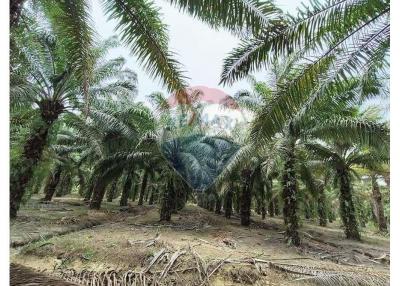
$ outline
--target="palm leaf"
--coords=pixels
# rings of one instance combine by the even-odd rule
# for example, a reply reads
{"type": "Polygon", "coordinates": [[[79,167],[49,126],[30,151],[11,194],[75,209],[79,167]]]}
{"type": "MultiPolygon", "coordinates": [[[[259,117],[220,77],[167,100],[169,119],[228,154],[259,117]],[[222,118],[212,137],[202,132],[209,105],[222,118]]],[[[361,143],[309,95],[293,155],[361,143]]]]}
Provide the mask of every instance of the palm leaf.
{"type": "Polygon", "coordinates": [[[367,274],[349,273],[343,272],[345,273],[325,273],[310,277],[296,279],[296,281],[307,281],[317,284],[315,285],[332,286],[354,286],[385,286],[389,285],[389,277],[385,275],[367,274]]]}
{"type": "Polygon", "coordinates": [[[276,26],[280,21],[282,11],[276,7],[272,1],[244,0],[227,0],[223,1],[219,0],[216,1],[212,0],[167,0],[181,10],[205,22],[214,28],[224,28],[232,32],[236,33],[244,31],[254,34],[259,34],[265,31],[266,27],[276,26]]]}
{"type": "Polygon", "coordinates": [[[173,54],[169,50],[168,41],[167,28],[162,22],[158,10],[150,0],[114,0],[112,1],[103,1],[104,8],[110,19],[114,19],[118,22],[117,29],[120,33],[122,40],[131,50],[152,77],[161,79],[163,84],[170,92],[175,91],[183,91],[186,86],[185,78],[182,71],[179,63],[173,58],[173,54]]]}
{"type": "Polygon", "coordinates": [[[67,0],[63,1],[45,0],[41,0],[42,7],[50,22],[53,30],[59,39],[63,44],[66,53],[71,65],[76,71],[78,76],[82,82],[82,88],[86,103],[87,110],[89,107],[89,94],[88,92],[93,73],[94,59],[92,52],[95,33],[93,29],[93,24],[89,12],[89,8],[88,1],[80,0],[67,0]]]}

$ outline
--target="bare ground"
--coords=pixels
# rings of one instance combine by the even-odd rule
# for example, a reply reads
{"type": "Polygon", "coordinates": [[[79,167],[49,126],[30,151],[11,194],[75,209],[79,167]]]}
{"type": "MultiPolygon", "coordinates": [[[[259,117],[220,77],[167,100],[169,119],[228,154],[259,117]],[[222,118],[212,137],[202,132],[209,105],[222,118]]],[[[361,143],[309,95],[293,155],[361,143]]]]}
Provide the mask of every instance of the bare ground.
{"type": "Polygon", "coordinates": [[[302,247],[291,247],[284,244],[282,219],[276,218],[268,218],[263,221],[256,214],[250,227],[242,227],[237,217],[228,219],[190,204],[173,217],[170,223],[159,223],[158,218],[158,210],[156,206],[139,206],[133,205],[121,213],[116,203],[105,203],[101,211],[89,211],[80,198],[58,198],[50,204],[42,205],[35,198],[21,210],[19,218],[11,223],[11,262],[33,268],[36,271],[59,277],[81,285],[98,282],[93,285],[113,285],[111,281],[125,281],[126,285],[316,285],[388,285],[390,256],[389,251],[389,239],[375,233],[363,233],[363,242],[355,242],[344,239],[341,228],[333,224],[324,228],[304,222],[301,229],[302,247]]]}

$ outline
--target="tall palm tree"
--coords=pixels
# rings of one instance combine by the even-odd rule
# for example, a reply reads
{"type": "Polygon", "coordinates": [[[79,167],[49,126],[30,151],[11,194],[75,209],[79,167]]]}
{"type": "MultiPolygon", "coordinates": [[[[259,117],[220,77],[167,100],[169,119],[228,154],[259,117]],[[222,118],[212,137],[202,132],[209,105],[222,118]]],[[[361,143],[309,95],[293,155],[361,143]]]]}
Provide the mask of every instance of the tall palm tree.
{"type": "MultiPolygon", "coordinates": [[[[248,153],[243,156],[254,154],[254,149],[261,149],[268,153],[267,146],[271,146],[271,142],[279,142],[276,149],[278,154],[273,156],[276,161],[279,157],[283,162],[282,179],[282,196],[284,204],[283,213],[287,229],[286,234],[287,240],[295,245],[300,243],[298,232],[298,216],[297,212],[298,204],[298,176],[311,188],[316,189],[315,185],[310,182],[311,176],[301,176],[310,172],[304,172],[305,164],[300,164],[298,148],[310,140],[346,140],[374,146],[384,143],[387,138],[387,129],[385,125],[368,119],[354,116],[355,109],[353,105],[366,97],[370,97],[376,95],[376,88],[370,88],[370,83],[364,87],[364,82],[354,78],[341,84],[332,84],[326,92],[325,98],[318,101],[313,107],[303,106],[290,119],[280,116],[281,108],[286,107],[286,102],[281,101],[281,96],[284,92],[285,83],[289,83],[299,74],[299,59],[296,55],[288,58],[283,62],[274,62],[271,87],[253,80],[254,92],[243,92],[238,95],[242,97],[243,106],[253,109],[254,118],[251,124],[248,153]]],[[[310,89],[297,90],[298,98],[306,97],[312,90],[311,86],[310,89]]],[[[301,66],[309,67],[307,64],[300,63],[301,66]]],[[[315,82],[314,87],[319,84],[315,82]]]]}
{"type": "MultiPolygon", "coordinates": [[[[10,89],[11,114],[30,111],[30,117],[34,123],[29,126],[31,132],[22,144],[23,148],[17,158],[11,162],[11,175],[10,216],[15,218],[27,184],[32,176],[34,168],[40,160],[47,141],[49,130],[61,115],[67,112],[82,109],[85,98],[78,72],[74,69],[68,56],[65,52],[63,41],[54,37],[42,28],[33,26],[30,32],[15,37],[15,46],[18,56],[18,60],[13,62],[10,89]]],[[[107,49],[116,45],[115,39],[106,42],[94,48],[93,52],[95,56],[94,69],[96,76],[92,78],[91,85],[87,92],[94,97],[104,97],[118,94],[122,96],[131,97],[135,95],[136,89],[136,74],[131,70],[124,68],[125,59],[121,58],[104,61],[107,49]]]]}

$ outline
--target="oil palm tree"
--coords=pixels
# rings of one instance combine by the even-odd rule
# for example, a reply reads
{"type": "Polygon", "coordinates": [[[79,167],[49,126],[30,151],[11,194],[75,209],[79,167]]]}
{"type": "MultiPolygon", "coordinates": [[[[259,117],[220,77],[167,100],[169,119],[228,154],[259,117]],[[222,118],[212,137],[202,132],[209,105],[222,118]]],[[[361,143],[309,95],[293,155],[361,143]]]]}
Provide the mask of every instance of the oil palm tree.
{"type": "MultiPolygon", "coordinates": [[[[310,140],[348,140],[355,143],[377,146],[386,142],[388,131],[384,124],[361,117],[354,117],[355,107],[363,98],[376,95],[376,88],[371,88],[371,81],[365,86],[363,81],[355,78],[340,84],[332,84],[324,97],[311,107],[303,106],[289,119],[280,116],[280,109],[287,105],[281,101],[281,93],[285,90],[284,86],[297,76],[299,72],[297,68],[299,59],[296,55],[285,59],[284,63],[274,62],[270,86],[253,81],[254,92],[243,92],[237,96],[242,98],[243,105],[253,110],[254,116],[250,130],[248,153],[244,152],[244,157],[254,153],[254,149],[261,149],[268,153],[266,146],[271,145],[271,142],[279,142],[275,150],[273,159],[281,159],[283,163],[282,176],[282,196],[284,204],[283,213],[287,227],[286,236],[287,240],[295,245],[299,245],[300,241],[298,233],[298,216],[297,212],[298,204],[298,177],[302,178],[310,188],[314,185],[309,182],[312,176],[301,176],[310,172],[304,172],[305,165],[301,166],[299,158],[299,148],[310,140]]],[[[298,98],[306,97],[313,89],[297,90],[298,98]]],[[[319,84],[315,82],[314,87],[319,84]]]]}
{"type": "Polygon", "coordinates": [[[368,145],[385,144],[387,139],[387,129],[384,125],[377,122],[370,121],[352,116],[348,111],[339,109],[332,104],[329,106],[321,106],[304,116],[296,118],[296,121],[291,120],[281,134],[285,138],[283,145],[283,157],[284,165],[282,177],[282,195],[284,203],[284,207],[283,212],[286,224],[288,225],[287,233],[287,237],[293,244],[298,245],[299,241],[297,232],[298,222],[296,210],[298,207],[297,199],[298,188],[297,177],[301,178],[311,192],[316,194],[317,187],[313,179],[309,174],[307,167],[300,156],[300,149],[311,140],[321,140],[325,141],[330,139],[336,143],[343,138],[354,144],[368,145]]]}
{"type": "MultiPolygon", "coordinates": [[[[77,72],[73,67],[64,49],[64,43],[50,34],[45,28],[33,27],[31,31],[14,38],[19,61],[14,61],[12,67],[10,90],[11,114],[28,113],[33,124],[29,125],[30,132],[22,144],[22,149],[11,163],[11,175],[10,216],[15,218],[27,184],[32,176],[34,168],[40,160],[48,138],[49,131],[60,116],[73,110],[82,110],[85,98],[84,92],[77,72]]],[[[95,57],[94,69],[96,76],[92,78],[91,85],[87,92],[94,97],[120,96],[133,97],[136,91],[136,73],[124,67],[125,60],[121,58],[104,61],[107,49],[116,45],[116,40],[109,40],[94,48],[93,53],[95,57]]]]}
{"type": "Polygon", "coordinates": [[[70,191],[72,187],[71,183],[73,179],[77,177],[80,184],[82,184],[82,181],[80,181],[79,174],[82,172],[79,165],[73,158],[67,157],[55,157],[54,160],[53,167],[50,171],[44,187],[44,192],[45,196],[43,197],[42,201],[46,202],[51,201],[54,195],[60,194],[64,195],[70,191]]]}
{"type": "Polygon", "coordinates": [[[337,142],[329,144],[311,143],[312,142],[306,144],[306,146],[316,158],[321,159],[333,169],[335,170],[335,180],[339,183],[340,197],[339,195],[340,205],[340,213],[345,230],[346,237],[350,239],[360,240],[360,235],[357,221],[355,211],[352,192],[352,178],[355,171],[354,167],[373,164],[379,160],[379,156],[374,156],[374,154],[367,149],[360,148],[356,145],[344,142],[337,142]]]}
{"type": "Polygon", "coordinates": [[[108,99],[94,101],[88,117],[72,115],[66,121],[67,126],[72,130],[67,130],[60,134],[58,144],[55,148],[59,152],[75,152],[90,165],[94,165],[89,181],[86,199],[92,198],[90,206],[99,209],[107,186],[110,182],[124,176],[123,196],[120,203],[125,206],[132,179],[133,171],[143,168],[145,164],[152,163],[149,156],[153,150],[157,151],[152,135],[155,129],[155,122],[150,110],[142,104],[122,100],[116,103],[108,99]]]}

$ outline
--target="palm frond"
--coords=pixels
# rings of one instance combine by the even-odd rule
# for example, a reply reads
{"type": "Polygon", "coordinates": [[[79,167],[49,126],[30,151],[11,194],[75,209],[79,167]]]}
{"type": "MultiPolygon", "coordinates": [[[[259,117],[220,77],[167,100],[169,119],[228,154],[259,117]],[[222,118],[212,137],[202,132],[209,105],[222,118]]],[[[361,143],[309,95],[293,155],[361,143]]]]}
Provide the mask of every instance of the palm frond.
{"type": "Polygon", "coordinates": [[[347,273],[325,273],[314,276],[296,279],[296,281],[309,281],[318,285],[331,286],[362,286],[384,286],[389,285],[389,277],[385,275],[379,275],[368,273],[369,274],[347,273]]]}
{"type": "Polygon", "coordinates": [[[388,150],[389,134],[389,130],[385,123],[379,123],[361,118],[343,117],[334,116],[331,118],[326,120],[322,120],[319,125],[307,131],[313,135],[324,140],[335,140],[341,142],[357,143],[365,146],[369,146],[388,150]]]}
{"type": "Polygon", "coordinates": [[[323,3],[316,1],[311,2],[312,9],[306,7],[304,11],[300,10],[297,18],[293,17],[284,24],[280,32],[263,37],[255,37],[245,40],[225,59],[223,71],[221,78],[221,83],[231,83],[259,69],[272,62],[274,57],[286,57],[293,52],[302,51],[315,56],[317,60],[312,64],[316,65],[328,58],[335,57],[336,61],[331,65],[329,74],[321,84],[319,90],[323,90],[326,85],[352,75],[365,73],[382,63],[389,49],[390,28],[389,17],[389,1],[339,0],[337,1],[327,1],[323,3]]]}
{"type": "Polygon", "coordinates": [[[88,109],[89,103],[88,92],[93,73],[94,63],[94,58],[92,52],[94,45],[94,41],[95,33],[93,29],[93,24],[90,15],[88,1],[80,0],[67,0],[63,1],[46,0],[42,1],[42,7],[50,22],[53,30],[63,45],[71,66],[76,70],[78,76],[82,82],[82,89],[88,109]]]}
{"type": "Polygon", "coordinates": [[[293,76],[288,75],[286,79],[280,82],[277,91],[274,93],[272,98],[267,104],[263,105],[262,109],[257,113],[251,126],[251,137],[254,142],[264,143],[275,135],[279,131],[281,131],[290,119],[303,109],[307,109],[311,108],[306,105],[310,92],[314,89],[320,79],[321,75],[325,73],[332,59],[326,59],[326,61],[321,61],[319,65],[309,64],[300,64],[292,70],[293,76]]]}
{"type": "Polygon", "coordinates": [[[174,55],[169,50],[168,41],[167,28],[162,22],[158,10],[150,0],[130,0],[126,1],[120,0],[114,0],[112,1],[103,1],[104,8],[110,19],[114,19],[118,22],[117,29],[120,32],[122,41],[130,48],[132,52],[144,66],[150,76],[161,79],[163,84],[170,92],[177,91],[183,91],[187,84],[179,63],[174,59],[174,55]]]}
{"type": "Polygon", "coordinates": [[[259,34],[265,31],[266,27],[275,26],[279,24],[282,11],[271,1],[245,0],[230,0],[224,1],[202,0],[167,0],[172,4],[181,10],[205,22],[214,28],[224,28],[234,33],[247,32],[254,34],[259,34]]]}

